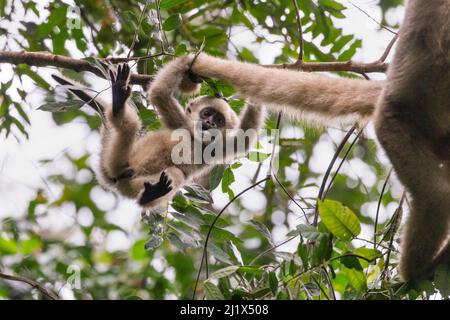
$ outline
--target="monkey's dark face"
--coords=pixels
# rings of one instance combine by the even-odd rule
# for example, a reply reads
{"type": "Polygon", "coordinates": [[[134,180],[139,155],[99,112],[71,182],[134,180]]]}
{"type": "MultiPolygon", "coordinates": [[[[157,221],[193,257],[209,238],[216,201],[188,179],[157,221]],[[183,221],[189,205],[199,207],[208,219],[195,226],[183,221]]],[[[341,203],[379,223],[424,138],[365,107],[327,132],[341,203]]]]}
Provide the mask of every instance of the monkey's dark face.
{"type": "Polygon", "coordinates": [[[226,129],[235,129],[239,124],[239,120],[235,112],[231,108],[226,101],[214,97],[206,96],[200,96],[190,101],[186,107],[186,116],[189,121],[190,127],[193,134],[196,129],[200,129],[204,133],[209,133],[214,134],[214,131],[218,130],[225,134],[226,129]]]}
{"type": "Polygon", "coordinates": [[[224,127],[226,122],[224,117],[223,114],[211,107],[206,107],[202,109],[201,109],[199,113],[199,117],[201,122],[202,122],[202,129],[203,131],[211,129],[220,129],[224,127]]]}

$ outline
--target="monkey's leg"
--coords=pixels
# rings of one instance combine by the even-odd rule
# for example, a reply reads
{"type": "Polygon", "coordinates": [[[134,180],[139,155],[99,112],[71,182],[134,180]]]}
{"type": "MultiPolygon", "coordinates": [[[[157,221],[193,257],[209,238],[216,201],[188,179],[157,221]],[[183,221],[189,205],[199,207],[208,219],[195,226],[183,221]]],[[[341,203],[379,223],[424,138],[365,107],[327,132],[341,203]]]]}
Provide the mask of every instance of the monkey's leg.
{"type": "Polygon", "coordinates": [[[409,192],[412,198],[412,207],[403,234],[401,245],[400,274],[406,280],[423,277],[431,271],[433,259],[446,238],[449,226],[450,190],[448,177],[440,165],[439,161],[433,152],[424,146],[414,129],[395,113],[395,105],[384,102],[381,106],[380,111],[377,115],[375,124],[378,139],[391,161],[400,180],[409,192]]]}

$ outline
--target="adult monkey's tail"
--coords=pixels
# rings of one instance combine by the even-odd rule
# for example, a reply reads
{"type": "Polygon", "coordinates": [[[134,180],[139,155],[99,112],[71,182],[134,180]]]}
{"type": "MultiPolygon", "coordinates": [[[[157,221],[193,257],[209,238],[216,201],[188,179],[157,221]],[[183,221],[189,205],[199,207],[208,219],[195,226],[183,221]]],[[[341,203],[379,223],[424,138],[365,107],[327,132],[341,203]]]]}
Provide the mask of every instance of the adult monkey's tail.
{"type": "Polygon", "coordinates": [[[334,78],[311,73],[271,68],[249,63],[221,59],[204,54],[199,54],[192,67],[192,71],[199,76],[222,80],[234,86],[241,97],[250,99],[256,103],[266,105],[273,108],[279,106],[288,108],[290,114],[298,114],[305,113],[330,118],[352,116],[362,120],[369,118],[373,113],[384,84],[384,81],[369,81],[356,79],[334,78]]]}

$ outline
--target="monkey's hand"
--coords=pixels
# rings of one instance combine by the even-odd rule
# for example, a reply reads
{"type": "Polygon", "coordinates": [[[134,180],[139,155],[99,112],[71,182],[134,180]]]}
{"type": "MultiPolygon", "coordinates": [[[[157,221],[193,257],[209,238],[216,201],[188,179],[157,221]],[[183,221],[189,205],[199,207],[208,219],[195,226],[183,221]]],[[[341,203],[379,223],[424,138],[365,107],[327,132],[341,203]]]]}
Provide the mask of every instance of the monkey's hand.
{"type": "Polygon", "coordinates": [[[126,103],[131,94],[131,87],[127,84],[129,84],[130,72],[130,67],[126,64],[122,64],[118,66],[117,75],[111,70],[109,70],[112,83],[113,107],[112,106],[113,116],[117,116],[123,110],[126,103]]]}
{"type": "Polygon", "coordinates": [[[165,172],[163,171],[160,176],[159,182],[153,184],[149,182],[144,182],[144,191],[140,197],[139,202],[140,205],[144,205],[150,202],[167,194],[172,190],[171,181],[165,172]]]}

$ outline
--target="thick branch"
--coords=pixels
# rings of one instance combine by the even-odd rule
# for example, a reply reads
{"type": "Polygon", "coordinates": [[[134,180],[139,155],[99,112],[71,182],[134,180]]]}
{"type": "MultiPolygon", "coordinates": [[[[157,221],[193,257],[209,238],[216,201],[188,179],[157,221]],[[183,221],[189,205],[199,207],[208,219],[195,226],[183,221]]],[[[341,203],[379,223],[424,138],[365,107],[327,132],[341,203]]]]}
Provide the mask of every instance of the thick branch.
{"type": "MultiPolygon", "coordinates": [[[[104,78],[104,76],[100,70],[85,60],[72,58],[60,55],[56,55],[46,52],[28,52],[24,51],[18,52],[4,51],[0,51],[0,63],[8,63],[17,65],[20,64],[25,64],[31,66],[50,66],[69,69],[73,70],[77,72],[86,71],[93,73],[98,76],[104,78]]],[[[130,83],[145,86],[153,80],[153,76],[137,74],[131,74],[130,83]]]]}
{"type": "Polygon", "coordinates": [[[0,273],[0,278],[6,279],[7,280],[21,282],[26,283],[36,289],[49,298],[53,300],[57,300],[59,299],[57,295],[53,292],[50,290],[46,288],[41,284],[33,280],[20,276],[15,276],[2,273],[0,273]]]}
{"type": "Polygon", "coordinates": [[[294,63],[288,64],[279,64],[265,65],[265,67],[287,69],[302,71],[313,72],[313,71],[320,72],[329,72],[342,71],[360,73],[383,73],[387,71],[388,64],[382,61],[377,61],[369,63],[356,63],[352,61],[344,62],[305,62],[300,60],[294,63]]]}
{"type": "MultiPolygon", "coordinates": [[[[100,70],[86,60],[73,58],[60,55],[56,55],[46,52],[29,52],[23,51],[19,52],[5,51],[0,51],[0,63],[8,63],[17,65],[22,64],[41,67],[50,66],[69,69],[79,72],[84,71],[90,72],[100,77],[105,78],[100,70]]],[[[307,62],[299,61],[292,64],[286,64],[264,65],[267,67],[280,68],[304,71],[326,71],[330,72],[337,71],[343,71],[361,73],[386,72],[388,65],[382,61],[378,61],[366,64],[362,63],[355,63],[351,61],[347,62],[307,62]]],[[[145,87],[155,78],[151,75],[145,75],[133,73],[130,79],[131,84],[141,85],[145,87]]],[[[135,57],[125,58],[113,57],[105,59],[111,62],[128,61],[137,59],[141,60],[158,56],[162,54],[157,54],[150,57],[135,57]]]]}

